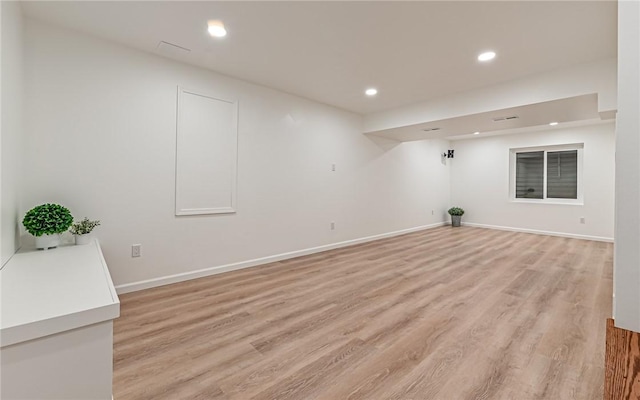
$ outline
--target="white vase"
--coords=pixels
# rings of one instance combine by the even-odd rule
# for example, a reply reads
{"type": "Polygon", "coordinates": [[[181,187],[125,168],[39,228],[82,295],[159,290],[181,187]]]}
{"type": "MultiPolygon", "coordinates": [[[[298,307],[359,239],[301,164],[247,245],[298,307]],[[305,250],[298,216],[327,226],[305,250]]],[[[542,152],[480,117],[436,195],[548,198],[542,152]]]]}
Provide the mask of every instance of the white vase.
{"type": "Polygon", "coordinates": [[[75,244],[78,245],[85,245],[90,243],[91,239],[91,235],[90,233],[88,234],[82,234],[74,235],[75,237],[75,244]]]}
{"type": "Polygon", "coordinates": [[[52,234],[50,235],[35,236],[35,240],[36,248],[45,250],[51,248],[57,247],[60,243],[60,234],[52,234]]]}

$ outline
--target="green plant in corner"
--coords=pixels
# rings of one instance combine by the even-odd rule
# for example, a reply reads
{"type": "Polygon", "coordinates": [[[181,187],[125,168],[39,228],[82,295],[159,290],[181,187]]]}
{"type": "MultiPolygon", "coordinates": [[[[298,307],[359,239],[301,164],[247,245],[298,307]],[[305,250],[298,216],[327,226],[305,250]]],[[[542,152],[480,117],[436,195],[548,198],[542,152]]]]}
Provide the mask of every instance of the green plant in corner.
{"type": "Polygon", "coordinates": [[[92,221],[85,217],[82,221],[74,223],[73,224],[70,229],[70,232],[75,235],[80,235],[89,234],[95,227],[101,225],[99,220],[92,221]]]}
{"type": "Polygon", "coordinates": [[[70,227],[73,222],[73,218],[70,212],[66,207],[56,204],[47,203],[35,207],[27,212],[22,222],[26,230],[35,237],[39,237],[45,235],[52,235],[65,232],[70,227]]]}
{"type": "Polygon", "coordinates": [[[453,207],[448,210],[448,212],[451,216],[452,227],[460,227],[461,225],[461,220],[463,213],[464,215],[464,211],[462,208],[458,207],[453,207]]]}
{"type": "Polygon", "coordinates": [[[453,207],[448,210],[448,214],[452,216],[461,216],[463,215],[465,211],[462,208],[458,207],[453,207]]]}

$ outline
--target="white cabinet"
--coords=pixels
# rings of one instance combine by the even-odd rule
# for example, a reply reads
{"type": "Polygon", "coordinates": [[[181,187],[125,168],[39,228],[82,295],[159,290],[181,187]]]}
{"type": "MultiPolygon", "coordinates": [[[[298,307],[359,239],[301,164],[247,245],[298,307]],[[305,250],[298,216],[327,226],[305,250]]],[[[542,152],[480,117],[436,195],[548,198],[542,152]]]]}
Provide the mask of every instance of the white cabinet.
{"type": "Polygon", "coordinates": [[[110,400],[112,396],[113,319],[119,316],[120,304],[98,242],[94,240],[87,246],[67,246],[45,251],[23,251],[16,253],[0,272],[0,398],[4,400],[23,399],[47,399],[110,400]]]}

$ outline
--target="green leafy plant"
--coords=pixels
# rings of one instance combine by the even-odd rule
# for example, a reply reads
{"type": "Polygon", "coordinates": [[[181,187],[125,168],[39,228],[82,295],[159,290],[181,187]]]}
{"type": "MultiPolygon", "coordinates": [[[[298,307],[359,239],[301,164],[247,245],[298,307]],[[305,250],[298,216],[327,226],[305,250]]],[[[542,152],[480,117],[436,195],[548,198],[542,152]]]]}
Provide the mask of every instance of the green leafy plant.
{"type": "Polygon", "coordinates": [[[56,204],[51,204],[47,203],[35,207],[27,212],[22,222],[27,231],[34,236],[38,237],[43,235],[64,233],[70,227],[73,222],[73,218],[70,212],[66,207],[56,204]]]}
{"type": "Polygon", "coordinates": [[[453,207],[448,210],[449,215],[454,216],[461,216],[463,215],[465,211],[462,208],[458,207],[453,207]]]}
{"type": "Polygon", "coordinates": [[[95,227],[101,225],[99,220],[92,221],[85,217],[82,221],[74,223],[70,228],[70,232],[75,235],[89,234],[95,227]]]}

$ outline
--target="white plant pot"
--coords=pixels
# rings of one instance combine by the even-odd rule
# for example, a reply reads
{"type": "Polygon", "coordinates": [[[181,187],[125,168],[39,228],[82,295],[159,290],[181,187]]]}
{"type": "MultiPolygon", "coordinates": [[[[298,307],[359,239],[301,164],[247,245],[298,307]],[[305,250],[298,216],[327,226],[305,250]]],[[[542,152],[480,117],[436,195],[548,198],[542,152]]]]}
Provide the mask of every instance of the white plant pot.
{"type": "Polygon", "coordinates": [[[44,250],[57,247],[60,243],[60,234],[53,234],[49,235],[44,235],[35,237],[35,243],[37,249],[44,249],[44,250]]]}
{"type": "Polygon", "coordinates": [[[75,244],[78,245],[85,245],[90,243],[91,239],[91,234],[89,233],[90,234],[85,234],[75,235],[75,244]]]}

